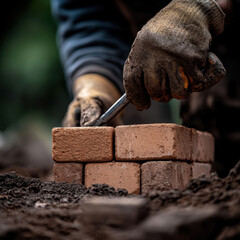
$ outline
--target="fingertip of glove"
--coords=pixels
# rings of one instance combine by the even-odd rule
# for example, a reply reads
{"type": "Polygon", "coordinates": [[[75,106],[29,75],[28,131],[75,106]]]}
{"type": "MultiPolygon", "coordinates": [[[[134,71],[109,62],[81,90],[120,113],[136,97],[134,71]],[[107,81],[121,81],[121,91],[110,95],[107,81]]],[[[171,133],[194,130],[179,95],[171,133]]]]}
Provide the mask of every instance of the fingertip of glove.
{"type": "Polygon", "coordinates": [[[146,109],[150,108],[151,104],[151,101],[149,97],[149,99],[145,99],[143,103],[143,101],[140,102],[140,101],[135,102],[137,101],[133,101],[132,103],[136,108],[138,111],[148,110],[146,109]]]}

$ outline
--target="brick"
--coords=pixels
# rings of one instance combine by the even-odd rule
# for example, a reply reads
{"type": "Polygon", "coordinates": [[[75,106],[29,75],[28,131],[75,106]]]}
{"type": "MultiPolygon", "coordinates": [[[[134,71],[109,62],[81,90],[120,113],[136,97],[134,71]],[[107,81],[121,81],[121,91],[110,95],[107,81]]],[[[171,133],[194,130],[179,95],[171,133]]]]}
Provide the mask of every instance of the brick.
{"type": "Polygon", "coordinates": [[[193,178],[197,178],[203,175],[208,176],[210,176],[211,171],[212,167],[211,164],[205,163],[193,163],[192,166],[192,176],[193,178]]]}
{"type": "Polygon", "coordinates": [[[113,158],[113,140],[114,128],[110,127],[75,127],[71,128],[54,128],[52,131],[52,157],[54,161],[61,162],[100,162],[111,161],[113,158]]]}
{"type": "Polygon", "coordinates": [[[96,183],[103,184],[107,184],[114,187],[115,188],[123,188],[127,190],[130,194],[139,194],[140,192],[140,165],[141,164],[129,162],[131,163],[123,162],[112,162],[108,163],[94,163],[86,164],[85,169],[85,183],[86,187],[90,187],[91,185],[96,183]]]}
{"type": "Polygon", "coordinates": [[[137,224],[147,216],[148,210],[147,199],[143,198],[123,197],[112,198],[106,197],[92,197],[94,198],[87,199],[84,203],[82,220],[87,224],[98,224],[120,226],[129,226],[137,224]]]}
{"type": "Polygon", "coordinates": [[[196,152],[193,160],[199,162],[201,162],[210,163],[214,161],[214,157],[215,143],[213,135],[207,132],[205,132],[197,131],[198,137],[197,145],[196,148],[196,152]]]}
{"type": "Polygon", "coordinates": [[[185,188],[187,184],[188,184],[192,177],[192,173],[191,164],[183,162],[169,161],[155,161],[151,162],[147,162],[141,165],[141,174],[142,178],[141,181],[142,187],[141,185],[142,194],[146,194],[151,190],[159,190],[161,191],[173,189],[181,189],[185,188]]]}
{"type": "Polygon", "coordinates": [[[209,206],[193,207],[173,207],[165,209],[162,209],[157,212],[149,217],[141,224],[141,228],[139,228],[139,231],[142,231],[141,238],[139,238],[144,240],[148,239],[155,240],[164,239],[168,240],[183,239],[214,239],[214,237],[209,237],[215,234],[216,229],[218,229],[223,217],[220,216],[224,215],[219,213],[219,207],[212,205],[209,206]]]}
{"type": "Polygon", "coordinates": [[[187,160],[191,161],[194,157],[196,149],[197,143],[197,134],[196,130],[184,127],[179,125],[173,124],[146,124],[144,125],[138,125],[120,126],[115,129],[115,154],[116,160],[123,161],[144,161],[165,159],[187,160]]]}
{"type": "Polygon", "coordinates": [[[53,170],[53,181],[58,182],[76,183],[81,184],[83,183],[83,164],[79,163],[54,163],[53,170]]]}

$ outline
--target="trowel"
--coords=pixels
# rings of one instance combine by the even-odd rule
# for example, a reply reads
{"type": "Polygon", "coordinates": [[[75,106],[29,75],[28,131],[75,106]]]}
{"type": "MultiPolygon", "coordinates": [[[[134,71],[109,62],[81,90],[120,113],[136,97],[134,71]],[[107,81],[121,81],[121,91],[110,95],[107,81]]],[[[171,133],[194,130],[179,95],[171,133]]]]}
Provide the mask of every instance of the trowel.
{"type": "Polygon", "coordinates": [[[94,126],[99,126],[103,125],[107,123],[111,120],[127,106],[129,102],[126,96],[126,93],[124,93],[109,109],[95,122],[94,126]]]}

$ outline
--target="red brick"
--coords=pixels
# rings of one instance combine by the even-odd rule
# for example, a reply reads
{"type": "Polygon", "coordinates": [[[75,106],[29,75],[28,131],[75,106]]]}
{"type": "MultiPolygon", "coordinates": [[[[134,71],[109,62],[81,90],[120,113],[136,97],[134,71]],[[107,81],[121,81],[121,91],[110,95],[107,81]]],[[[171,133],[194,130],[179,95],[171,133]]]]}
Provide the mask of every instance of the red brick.
{"type": "Polygon", "coordinates": [[[79,163],[54,163],[53,170],[53,181],[57,182],[61,182],[74,183],[82,184],[83,180],[83,164],[79,163]]]}
{"type": "Polygon", "coordinates": [[[215,143],[214,138],[211,133],[205,132],[197,131],[198,137],[195,156],[194,155],[194,160],[198,162],[202,162],[209,163],[214,161],[214,153],[215,143]]]}
{"type": "Polygon", "coordinates": [[[143,161],[164,159],[189,160],[193,160],[196,149],[193,147],[197,145],[197,134],[196,130],[184,127],[179,125],[173,124],[147,124],[145,125],[140,125],[120,126],[115,129],[115,154],[116,160],[123,161],[143,161]]]}
{"type": "Polygon", "coordinates": [[[54,128],[52,131],[52,157],[54,161],[63,162],[100,162],[111,161],[113,158],[113,140],[114,128],[110,127],[76,127],[72,128],[54,128]]]}
{"type": "Polygon", "coordinates": [[[192,176],[193,178],[197,178],[203,175],[208,176],[210,176],[211,171],[212,167],[211,164],[205,163],[193,163],[192,166],[192,176]]]}
{"type": "Polygon", "coordinates": [[[118,188],[122,188],[126,189],[129,193],[134,194],[139,194],[140,192],[140,164],[136,163],[118,162],[111,162],[109,163],[94,163],[86,164],[85,169],[85,183],[86,187],[88,187],[96,183],[103,184],[107,184],[117,189],[118,188]]]}
{"type": "Polygon", "coordinates": [[[141,165],[141,173],[142,177],[141,181],[142,187],[141,185],[142,194],[146,194],[151,190],[161,190],[159,191],[174,189],[181,189],[185,188],[187,184],[188,184],[192,177],[192,173],[191,164],[183,162],[169,161],[156,161],[152,162],[147,162],[141,165]]]}

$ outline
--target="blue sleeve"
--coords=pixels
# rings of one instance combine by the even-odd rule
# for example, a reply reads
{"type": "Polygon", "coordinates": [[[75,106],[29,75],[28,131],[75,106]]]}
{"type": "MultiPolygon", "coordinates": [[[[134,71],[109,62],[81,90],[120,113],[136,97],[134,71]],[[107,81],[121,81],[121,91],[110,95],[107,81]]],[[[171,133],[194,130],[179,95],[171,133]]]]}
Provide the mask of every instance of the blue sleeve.
{"type": "Polygon", "coordinates": [[[57,37],[61,59],[63,64],[69,90],[71,91],[73,81],[78,77],[84,74],[91,73],[97,73],[103,75],[111,80],[121,91],[123,90],[122,81],[122,71],[124,63],[130,50],[133,39],[133,37],[126,22],[120,13],[112,0],[86,0],[52,0],[52,11],[58,23],[58,32],[57,37]]]}

